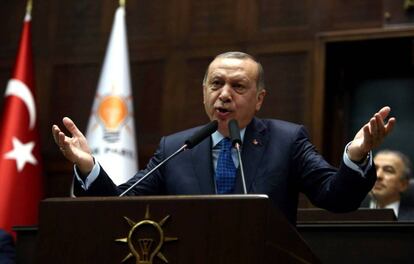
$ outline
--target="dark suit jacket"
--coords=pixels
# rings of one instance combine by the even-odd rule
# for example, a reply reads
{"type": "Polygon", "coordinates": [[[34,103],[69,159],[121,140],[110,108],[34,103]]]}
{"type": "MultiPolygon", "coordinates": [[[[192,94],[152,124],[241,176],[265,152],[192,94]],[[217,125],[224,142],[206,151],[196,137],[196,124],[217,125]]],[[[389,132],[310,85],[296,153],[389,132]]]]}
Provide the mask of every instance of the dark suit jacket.
{"type": "Polygon", "coordinates": [[[401,197],[398,220],[401,221],[406,221],[408,220],[413,221],[414,219],[414,183],[410,181],[410,184],[408,188],[401,196],[401,197]]]}
{"type": "MultiPolygon", "coordinates": [[[[267,194],[275,206],[281,210],[293,225],[296,221],[296,216],[299,192],[304,192],[316,206],[336,212],[344,212],[357,209],[364,198],[375,182],[376,178],[375,169],[371,168],[364,177],[342,164],[338,170],[329,165],[317,152],[314,147],[309,141],[307,132],[302,126],[279,120],[263,120],[254,118],[251,123],[247,126],[243,144],[242,157],[248,193],[267,194]]],[[[211,151],[211,138],[207,138],[191,150],[187,150],[165,164],[151,176],[142,182],[131,191],[128,195],[150,195],[161,194],[170,195],[211,194],[215,193],[213,165],[211,151]]],[[[115,195],[119,194],[156,165],[183,145],[184,141],[200,128],[194,128],[162,138],[159,147],[145,169],[139,172],[130,180],[126,183],[116,187],[103,170],[87,192],[84,192],[77,181],[75,185],[75,195],[115,195]]],[[[237,177],[235,193],[242,193],[241,179],[237,177]]]]}
{"type": "Polygon", "coordinates": [[[1,229],[0,230],[0,263],[3,264],[10,264],[15,263],[15,248],[13,238],[8,233],[1,229]]]}

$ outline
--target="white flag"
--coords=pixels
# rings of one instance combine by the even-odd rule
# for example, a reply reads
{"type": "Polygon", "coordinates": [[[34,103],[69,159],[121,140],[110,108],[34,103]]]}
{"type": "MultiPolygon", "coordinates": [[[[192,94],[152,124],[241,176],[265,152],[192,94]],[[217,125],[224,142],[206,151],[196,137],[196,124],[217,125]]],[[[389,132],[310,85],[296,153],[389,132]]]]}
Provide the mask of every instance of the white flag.
{"type": "Polygon", "coordinates": [[[116,12],[104,61],[91,114],[88,125],[86,136],[94,156],[99,162],[117,186],[126,181],[135,174],[138,168],[133,112],[133,104],[130,81],[130,75],[128,51],[125,18],[125,8],[121,5],[116,12]]]}

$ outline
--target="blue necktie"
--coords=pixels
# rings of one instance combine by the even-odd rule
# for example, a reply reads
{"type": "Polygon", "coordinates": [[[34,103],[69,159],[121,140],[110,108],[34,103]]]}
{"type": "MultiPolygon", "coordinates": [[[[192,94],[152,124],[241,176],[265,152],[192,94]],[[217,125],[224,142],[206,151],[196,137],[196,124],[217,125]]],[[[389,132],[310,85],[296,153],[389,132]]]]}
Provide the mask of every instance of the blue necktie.
{"type": "Polygon", "coordinates": [[[220,147],[220,151],[217,163],[216,171],[216,175],[217,193],[222,194],[232,193],[234,189],[236,174],[236,168],[232,159],[232,155],[231,150],[232,147],[231,142],[228,138],[225,138],[219,142],[218,146],[220,147]]]}

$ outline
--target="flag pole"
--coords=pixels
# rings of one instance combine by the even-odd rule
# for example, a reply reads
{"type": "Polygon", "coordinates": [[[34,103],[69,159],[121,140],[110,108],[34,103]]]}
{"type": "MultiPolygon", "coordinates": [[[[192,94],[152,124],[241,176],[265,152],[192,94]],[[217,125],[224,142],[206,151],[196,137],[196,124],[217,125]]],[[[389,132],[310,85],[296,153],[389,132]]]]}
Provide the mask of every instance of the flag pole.
{"type": "Polygon", "coordinates": [[[125,4],[126,0],[119,0],[119,3],[120,7],[125,7],[125,4]]]}
{"type": "MultiPolygon", "coordinates": [[[[28,0],[26,6],[26,13],[27,15],[31,15],[32,10],[33,2],[32,0],[28,0]]],[[[123,0],[119,0],[121,1],[123,0]]]]}

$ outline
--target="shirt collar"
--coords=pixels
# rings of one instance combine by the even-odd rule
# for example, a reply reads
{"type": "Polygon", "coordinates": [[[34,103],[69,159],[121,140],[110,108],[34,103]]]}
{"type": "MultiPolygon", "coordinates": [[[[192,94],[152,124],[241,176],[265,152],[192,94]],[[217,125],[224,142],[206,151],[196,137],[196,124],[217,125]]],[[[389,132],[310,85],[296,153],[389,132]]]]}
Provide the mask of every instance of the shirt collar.
{"type": "MultiPolygon", "coordinates": [[[[399,211],[400,200],[393,202],[389,204],[384,207],[386,209],[393,209],[394,213],[395,213],[396,217],[398,217],[399,211]]],[[[371,200],[370,204],[370,208],[376,208],[376,202],[373,200],[371,200]]]]}
{"type": "MultiPolygon", "coordinates": [[[[212,147],[214,148],[224,137],[218,130],[211,135],[212,141],[212,147]]],[[[244,128],[240,130],[240,134],[242,142],[243,142],[246,129],[247,128],[244,128]]]]}

